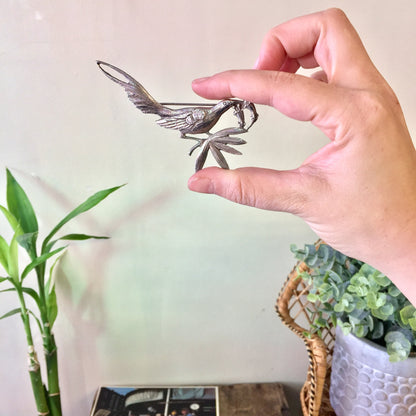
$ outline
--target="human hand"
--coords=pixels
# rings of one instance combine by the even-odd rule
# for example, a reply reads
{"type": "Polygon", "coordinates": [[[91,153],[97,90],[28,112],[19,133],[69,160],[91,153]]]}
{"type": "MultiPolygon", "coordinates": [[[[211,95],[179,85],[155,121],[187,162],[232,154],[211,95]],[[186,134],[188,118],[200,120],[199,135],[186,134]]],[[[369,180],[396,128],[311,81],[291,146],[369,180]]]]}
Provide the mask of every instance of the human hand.
{"type": "Polygon", "coordinates": [[[216,168],[203,169],[189,179],[189,188],[193,191],[216,194],[235,202],[265,209],[289,212],[302,217],[324,241],[346,254],[367,262],[382,271],[393,280],[412,302],[416,304],[416,279],[408,272],[416,256],[416,153],[396,96],[372,63],[352,25],[341,10],[333,9],[298,18],[273,28],[264,40],[255,70],[235,70],[194,81],[193,90],[200,95],[212,99],[235,97],[261,104],[271,105],[284,114],[297,120],[308,121],[321,129],[331,140],[328,144],[305,160],[299,168],[288,171],[254,168],[243,168],[229,171],[216,168]],[[320,68],[319,72],[309,78],[294,73],[301,67],[320,68]]]}

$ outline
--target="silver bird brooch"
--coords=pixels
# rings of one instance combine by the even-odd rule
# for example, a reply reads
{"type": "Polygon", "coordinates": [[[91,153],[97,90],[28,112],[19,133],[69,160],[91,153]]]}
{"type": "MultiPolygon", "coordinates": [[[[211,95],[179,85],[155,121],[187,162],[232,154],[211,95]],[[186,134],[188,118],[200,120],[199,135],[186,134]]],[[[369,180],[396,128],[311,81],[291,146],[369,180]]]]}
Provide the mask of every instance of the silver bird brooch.
{"type": "Polygon", "coordinates": [[[196,159],[195,170],[203,169],[209,150],[221,168],[229,169],[229,166],[222,152],[238,155],[243,154],[232,146],[245,144],[246,141],[233,135],[246,133],[257,120],[258,116],[255,106],[252,102],[233,99],[224,99],[215,104],[208,103],[204,104],[178,103],[161,103],[155,100],[142,85],[126,72],[108,63],[101,61],[96,61],[99,67],[107,77],[124,88],[130,101],[145,114],[154,114],[160,117],[156,122],[161,126],[170,129],[178,130],[182,138],[196,141],[189,151],[189,156],[200,147],[199,153],[196,159]],[[211,129],[215,126],[225,112],[233,108],[238,123],[237,127],[225,128],[212,133],[211,129]],[[250,123],[246,126],[244,110],[249,112],[250,123]],[[125,80],[117,78],[117,74],[122,76],[125,80]],[[206,137],[194,137],[202,134],[206,137]]]}

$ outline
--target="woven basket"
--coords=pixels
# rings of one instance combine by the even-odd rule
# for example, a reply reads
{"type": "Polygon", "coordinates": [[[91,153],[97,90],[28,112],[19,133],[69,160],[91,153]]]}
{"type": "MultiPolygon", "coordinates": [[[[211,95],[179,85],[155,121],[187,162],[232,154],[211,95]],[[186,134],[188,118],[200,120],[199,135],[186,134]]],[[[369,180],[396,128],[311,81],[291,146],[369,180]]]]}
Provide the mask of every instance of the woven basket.
{"type": "Polygon", "coordinates": [[[335,336],[335,329],[331,324],[329,329],[323,329],[321,336],[313,334],[309,337],[305,335],[305,331],[308,331],[317,311],[317,306],[307,300],[309,289],[308,283],[303,280],[299,275],[300,272],[309,270],[305,263],[299,262],[289,275],[279,295],[276,305],[276,310],[285,325],[286,325],[297,335],[302,339],[306,347],[309,359],[309,366],[306,380],[301,391],[300,397],[302,408],[303,416],[337,416],[329,403],[329,391],[330,375],[333,347],[335,336]]]}

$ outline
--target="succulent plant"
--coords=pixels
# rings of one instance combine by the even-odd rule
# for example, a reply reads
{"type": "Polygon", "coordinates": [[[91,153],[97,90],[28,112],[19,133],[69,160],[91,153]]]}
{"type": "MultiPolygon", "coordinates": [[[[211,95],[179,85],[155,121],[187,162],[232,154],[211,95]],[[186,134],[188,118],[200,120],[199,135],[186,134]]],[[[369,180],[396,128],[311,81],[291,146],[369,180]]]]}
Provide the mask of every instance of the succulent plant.
{"type": "Polygon", "coordinates": [[[314,245],[305,245],[303,250],[291,245],[291,249],[297,259],[308,265],[309,271],[299,271],[300,276],[310,284],[308,300],[317,306],[318,313],[314,315],[309,334],[318,333],[330,324],[339,325],[345,334],[351,333],[358,337],[367,339],[386,347],[390,361],[395,362],[406,359],[412,352],[416,352],[416,309],[405,296],[385,275],[368,264],[345,255],[326,244],[322,243],[314,245]]]}

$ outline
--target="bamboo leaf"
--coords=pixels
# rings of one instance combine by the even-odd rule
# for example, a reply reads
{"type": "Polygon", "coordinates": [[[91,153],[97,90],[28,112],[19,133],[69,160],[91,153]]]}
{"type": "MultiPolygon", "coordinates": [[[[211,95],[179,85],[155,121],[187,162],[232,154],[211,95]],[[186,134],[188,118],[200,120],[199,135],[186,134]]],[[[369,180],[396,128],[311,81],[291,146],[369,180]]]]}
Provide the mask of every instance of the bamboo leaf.
{"type": "Polygon", "coordinates": [[[49,278],[45,286],[45,291],[47,311],[50,328],[52,330],[53,325],[56,319],[58,312],[57,300],[56,295],[54,277],[54,271],[56,266],[62,257],[64,255],[60,255],[55,261],[51,267],[49,273],[49,278]]]}
{"type": "Polygon", "coordinates": [[[54,271],[56,266],[61,259],[65,253],[62,254],[56,258],[54,262],[50,268],[49,273],[49,278],[45,285],[45,294],[46,296],[50,293],[53,288],[55,284],[54,275],[55,277],[54,271]]]}
{"type": "MultiPolygon", "coordinates": [[[[18,231],[21,228],[18,221],[15,217],[8,209],[1,205],[0,204],[0,209],[11,226],[14,232],[18,231]]],[[[23,233],[22,229],[21,232],[22,233],[23,233]]]]}
{"type": "Polygon", "coordinates": [[[36,267],[46,262],[48,259],[56,254],[66,248],[67,247],[61,247],[49,253],[47,253],[35,258],[23,271],[21,276],[21,280],[23,280],[28,274],[31,271],[36,267]]]}
{"type": "Polygon", "coordinates": [[[28,295],[34,299],[40,310],[41,308],[41,303],[40,298],[38,294],[34,289],[25,287],[21,287],[22,292],[26,293],[28,295]]]}
{"type": "Polygon", "coordinates": [[[6,289],[4,289],[0,290],[0,293],[12,292],[16,292],[17,291],[16,286],[6,289]]]}
{"type": "Polygon", "coordinates": [[[31,310],[27,309],[28,313],[30,313],[37,323],[38,326],[41,334],[45,333],[44,332],[42,325],[39,319],[31,310]]]}
{"type": "Polygon", "coordinates": [[[205,141],[196,160],[195,167],[195,171],[198,171],[202,169],[206,161],[208,155],[209,147],[209,142],[207,141],[205,141]]]}
{"type": "Polygon", "coordinates": [[[97,236],[82,234],[68,234],[50,242],[45,248],[46,248],[45,252],[49,252],[51,249],[56,243],[57,242],[61,240],[74,241],[81,241],[91,239],[109,239],[109,237],[105,236],[97,236]]]}
{"type": "Polygon", "coordinates": [[[18,282],[19,280],[18,256],[18,248],[17,237],[16,233],[15,233],[10,244],[8,255],[8,268],[9,268],[8,272],[13,281],[18,282]]]}
{"type": "Polygon", "coordinates": [[[0,320],[3,319],[4,319],[11,316],[21,313],[21,309],[20,308],[16,308],[1,316],[0,315],[0,320]]]}
{"type": "Polygon", "coordinates": [[[36,255],[36,242],[38,234],[38,232],[35,232],[31,233],[25,233],[18,236],[17,239],[18,244],[26,250],[29,254],[33,254],[34,255],[32,259],[37,256],[36,255]]]}
{"type": "Polygon", "coordinates": [[[222,154],[220,150],[216,147],[214,143],[211,143],[210,145],[210,149],[212,154],[217,162],[221,168],[225,169],[229,169],[229,167],[227,162],[225,158],[222,154]]]}
{"type": "Polygon", "coordinates": [[[219,150],[236,155],[242,155],[242,153],[236,149],[232,147],[222,143],[218,142],[216,142],[215,145],[219,150]]]}
{"type": "Polygon", "coordinates": [[[109,237],[105,236],[98,236],[82,234],[69,234],[59,238],[58,240],[75,240],[79,241],[91,239],[109,239],[109,237]]]}
{"type": "Polygon", "coordinates": [[[6,169],[7,175],[7,200],[8,210],[12,213],[19,223],[22,228],[24,233],[30,233],[38,231],[38,225],[35,213],[31,204],[24,190],[16,180],[8,169],[6,169]]]}
{"type": "Polygon", "coordinates": [[[0,263],[8,274],[8,259],[9,247],[7,243],[3,237],[1,235],[0,238],[0,263]]]}
{"type": "Polygon", "coordinates": [[[40,309],[41,307],[41,303],[40,298],[38,294],[34,289],[26,287],[19,286],[14,286],[14,287],[6,289],[0,290],[0,293],[11,292],[21,292],[25,293],[34,299],[40,309]]]}
{"type": "Polygon", "coordinates": [[[47,296],[46,302],[48,318],[51,330],[57,317],[58,311],[57,299],[56,295],[55,286],[54,284],[48,295],[47,296]]]}
{"type": "Polygon", "coordinates": [[[64,225],[77,216],[89,210],[98,204],[108,196],[112,193],[120,188],[125,185],[123,185],[111,188],[100,191],[94,194],[72,211],[57,224],[45,239],[42,246],[42,253],[45,253],[49,242],[52,238],[64,225]]]}

